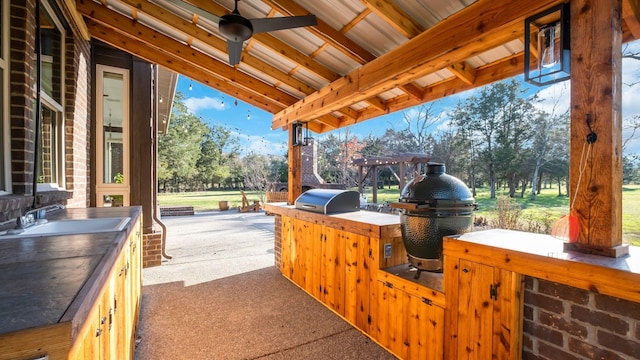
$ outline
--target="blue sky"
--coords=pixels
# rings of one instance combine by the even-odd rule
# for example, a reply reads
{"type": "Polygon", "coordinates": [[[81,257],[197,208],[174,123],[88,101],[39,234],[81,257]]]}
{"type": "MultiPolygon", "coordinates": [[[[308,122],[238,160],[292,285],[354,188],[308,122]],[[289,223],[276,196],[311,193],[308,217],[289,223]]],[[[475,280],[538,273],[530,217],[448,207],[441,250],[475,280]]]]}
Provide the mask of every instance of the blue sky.
{"type": "MultiPolygon", "coordinates": [[[[279,130],[271,130],[272,114],[263,111],[188,78],[180,76],[178,82],[178,90],[185,95],[185,104],[189,111],[211,124],[223,125],[230,129],[240,140],[243,153],[256,152],[256,153],[282,155],[286,152],[288,132],[279,130]]],[[[376,118],[348,127],[349,131],[361,139],[369,134],[382,135],[386,129],[395,125],[397,130],[405,128],[403,120],[404,114],[411,116],[413,110],[408,109],[376,118]]],[[[566,81],[543,89],[531,88],[532,92],[539,91],[542,98],[548,100],[539,105],[549,111],[554,98],[561,98],[559,108],[566,109],[569,105],[570,82],[566,81]]],[[[640,84],[631,87],[623,85],[622,113],[624,122],[640,114],[640,84]]],[[[623,60],[623,83],[640,82],[640,61],[632,60],[623,60]]],[[[445,112],[460,101],[472,95],[475,89],[438,101],[435,107],[445,112]]],[[[625,153],[640,153],[640,134],[637,134],[635,139],[629,142],[625,153]]],[[[636,49],[640,49],[640,40],[629,45],[636,49]]],[[[623,131],[623,139],[629,136],[629,131],[623,131]]],[[[311,134],[317,138],[327,135],[311,134]]]]}

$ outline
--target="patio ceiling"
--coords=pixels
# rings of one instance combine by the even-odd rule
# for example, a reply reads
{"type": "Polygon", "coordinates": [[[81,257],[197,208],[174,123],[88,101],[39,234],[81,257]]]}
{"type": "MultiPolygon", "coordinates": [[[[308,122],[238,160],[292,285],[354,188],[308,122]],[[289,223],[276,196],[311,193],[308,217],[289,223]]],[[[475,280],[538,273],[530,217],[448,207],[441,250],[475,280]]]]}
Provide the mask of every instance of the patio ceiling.
{"type": "MultiPolygon", "coordinates": [[[[244,17],[253,18],[315,14],[318,22],[317,26],[256,34],[245,42],[240,64],[229,66],[226,43],[215,24],[165,0],[76,0],[75,5],[91,37],[190,78],[273,114],[272,128],[283,128],[295,121],[309,122],[309,130],[320,133],[336,129],[523,73],[524,18],[564,1],[554,0],[304,0],[241,0],[237,8],[244,17]]],[[[624,42],[640,38],[640,6],[638,0],[623,0],[624,42]]],[[[192,4],[219,17],[233,10],[233,0],[188,0],[192,4]]]]}

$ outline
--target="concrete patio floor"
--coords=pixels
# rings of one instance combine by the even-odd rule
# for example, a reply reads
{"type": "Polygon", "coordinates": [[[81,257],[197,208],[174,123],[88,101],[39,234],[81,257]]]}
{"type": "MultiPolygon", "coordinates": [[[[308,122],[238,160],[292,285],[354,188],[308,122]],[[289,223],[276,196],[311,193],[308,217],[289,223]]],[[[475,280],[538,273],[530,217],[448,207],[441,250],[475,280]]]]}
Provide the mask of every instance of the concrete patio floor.
{"type": "Polygon", "coordinates": [[[138,334],[140,342],[136,350],[136,359],[396,359],[393,356],[285,278],[274,266],[273,244],[274,218],[263,213],[239,213],[233,210],[222,212],[209,212],[188,216],[162,218],[168,227],[167,253],[174,257],[160,266],[143,270],[143,296],[138,334]]]}

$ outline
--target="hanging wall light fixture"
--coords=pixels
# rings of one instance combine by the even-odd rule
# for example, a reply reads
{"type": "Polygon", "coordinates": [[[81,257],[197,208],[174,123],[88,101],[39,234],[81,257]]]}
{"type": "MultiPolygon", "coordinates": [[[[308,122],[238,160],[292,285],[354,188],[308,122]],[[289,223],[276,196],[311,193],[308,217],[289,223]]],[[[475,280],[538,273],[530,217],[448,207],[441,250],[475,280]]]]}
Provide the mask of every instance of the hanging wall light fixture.
{"type": "Polygon", "coordinates": [[[570,79],[570,38],[569,3],[564,3],[525,19],[524,73],[525,81],[538,86],[543,86],[570,79]],[[532,65],[532,55],[538,60],[532,65]],[[538,54],[532,54],[533,50],[538,54]]]}
{"type": "Polygon", "coordinates": [[[309,137],[308,123],[296,122],[292,124],[292,146],[307,146],[311,137],[309,137]]]}

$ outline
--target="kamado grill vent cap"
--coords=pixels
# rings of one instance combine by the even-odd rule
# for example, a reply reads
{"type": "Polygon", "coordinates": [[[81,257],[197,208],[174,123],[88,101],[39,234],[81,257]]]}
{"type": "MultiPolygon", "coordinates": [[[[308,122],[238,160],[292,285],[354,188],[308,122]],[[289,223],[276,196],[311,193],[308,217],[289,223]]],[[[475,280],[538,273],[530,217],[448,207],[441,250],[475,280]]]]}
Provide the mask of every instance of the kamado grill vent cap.
{"type": "Polygon", "coordinates": [[[465,205],[474,204],[475,201],[469,189],[462,181],[455,177],[445,173],[445,168],[444,164],[436,163],[428,163],[425,175],[418,175],[405,186],[401,193],[399,201],[407,203],[426,204],[437,205],[438,202],[445,202],[450,205],[453,203],[462,203],[459,205],[465,205]]]}

